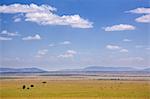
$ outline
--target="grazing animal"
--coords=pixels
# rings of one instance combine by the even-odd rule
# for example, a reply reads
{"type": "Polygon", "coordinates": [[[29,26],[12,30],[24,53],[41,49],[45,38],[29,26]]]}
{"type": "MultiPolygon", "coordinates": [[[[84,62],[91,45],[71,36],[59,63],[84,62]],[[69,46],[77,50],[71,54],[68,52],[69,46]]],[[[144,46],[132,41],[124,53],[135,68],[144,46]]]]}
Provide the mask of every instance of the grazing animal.
{"type": "Polygon", "coordinates": [[[24,84],[22,88],[25,89],[26,87],[24,84]]]}
{"type": "Polygon", "coordinates": [[[43,81],[42,83],[48,83],[44,81],[43,81]]]}
{"type": "Polygon", "coordinates": [[[30,85],[30,87],[34,87],[34,85],[30,85]]]}

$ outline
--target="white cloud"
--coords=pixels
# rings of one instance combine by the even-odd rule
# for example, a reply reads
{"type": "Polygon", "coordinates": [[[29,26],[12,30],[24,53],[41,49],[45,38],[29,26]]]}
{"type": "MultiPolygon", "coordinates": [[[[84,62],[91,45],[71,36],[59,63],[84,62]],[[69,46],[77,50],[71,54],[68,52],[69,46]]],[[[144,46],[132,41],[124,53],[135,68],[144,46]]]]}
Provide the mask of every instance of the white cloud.
{"type": "Polygon", "coordinates": [[[150,14],[150,8],[138,8],[128,11],[126,11],[126,12],[138,14],[150,14]]]}
{"type": "Polygon", "coordinates": [[[118,24],[120,25],[115,25],[102,28],[106,31],[118,31],[131,30],[135,30],[135,26],[130,25],[126,24],[118,24]]]}
{"type": "Polygon", "coordinates": [[[6,37],[1,37],[0,35],[0,41],[5,41],[12,40],[12,38],[6,37]]]}
{"type": "Polygon", "coordinates": [[[91,28],[93,27],[91,22],[89,22],[89,21],[82,18],[78,15],[73,15],[69,16],[63,15],[65,16],[60,16],[50,13],[52,14],[48,13],[42,13],[36,12],[38,13],[27,13],[26,16],[26,21],[36,22],[37,23],[43,25],[66,25],[76,28],[91,28]]]}
{"type": "Polygon", "coordinates": [[[22,13],[20,14],[18,14],[13,17],[14,22],[18,22],[22,21],[22,17],[24,17],[24,14],[22,13]]]}
{"type": "Polygon", "coordinates": [[[23,40],[41,40],[41,39],[40,35],[36,34],[35,36],[28,36],[21,39],[23,40]]]}
{"type": "Polygon", "coordinates": [[[44,50],[40,50],[39,49],[38,54],[43,55],[44,55],[49,51],[46,49],[42,49],[44,50]]]}
{"type": "Polygon", "coordinates": [[[1,5],[0,8],[0,12],[3,13],[28,13],[43,12],[56,11],[56,8],[46,5],[43,5],[39,6],[35,4],[29,4],[31,5],[23,4],[13,4],[9,5],[1,5]]]}
{"type": "Polygon", "coordinates": [[[106,48],[110,50],[118,50],[120,52],[130,52],[128,50],[121,47],[122,46],[114,45],[107,45],[106,48]]]}
{"type": "Polygon", "coordinates": [[[120,52],[130,52],[126,49],[121,49],[120,52]]]}
{"type": "Polygon", "coordinates": [[[72,43],[69,41],[65,41],[60,43],[62,45],[68,45],[72,43]]]}
{"type": "Polygon", "coordinates": [[[116,50],[121,49],[121,47],[116,45],[107,45],[106,48],[112,50],[116,50]]]}
{"type": "Polygon", "coordinates": [[[73,50],[69,50],[67,51],[63,54],[62,54],[57,57],[64,58],[73,58],[77,53],[77,52],[73,50]]]}
{"type": "Polygon", "coordinates": [[[20,22],[21,20],[21,18],[14,18],[14,22],[20,22]]]}
{"type": "Polygon", "coordinates": [[[124,42],[131,42],[133,40],[127,39],[123,39],[124,42]]]}
{"type": "Polygon", "coordinates": [[[135,19],[136,22],[146,23],[150,23],[150,14],[146,14],[148,15],[144,15],[135,19]]]}
{"type": "Polygon", "coordinates": [[[39,50],[37,53],[36,57],[39,58],[47,54],[48,52],[48,50],[46,49],[42,49],[43,50],[39,50]]]}
{"type": "Polygon", "coordinates": [[[68,50],[67,53],[72,54],[77,54],[77,52],[73,50],[68,50]]]}
{"type": "Polygon", "coordinates": [[[47,46],[53,47],[56,45],[52,43],[47,46]]]}
{"type": "Polygon", "coordinates": [[[128,11],[126,11],[126,12],[138,14],[146,14],[144,15],[143,15],[135,19],[136,22],[145,23],[150,23],[150,8],[138,8],[128,11]]]}
{"type": "Polygon", "coordinates": [[[79,15],[64,15],[60,16],[56,14],[53,13],[56,11],[56,8],[52,7],[48,5],[41,5],[39,6],[35,4],[29,4],[31,5],[23,4],[12,4],[10,5],[4,5],[0,6],[0,13],[13,13],[11,14],[18,13],[24,13],[25,15],[25,21],[29,21],[37,23],[43,25],[66,25],[76,28],[92,28],[93,26],[92,27],[92,22],[91,22],[86,19],[81,18],[79,15]]]}
{"type": "Polygon", "coordinates": [[[13,36],[19,36],[21,35],[16,32],[12,33],[14,32],[8,32],[7,30],[3,30],[0,34],[0,35],[13,36]]]}

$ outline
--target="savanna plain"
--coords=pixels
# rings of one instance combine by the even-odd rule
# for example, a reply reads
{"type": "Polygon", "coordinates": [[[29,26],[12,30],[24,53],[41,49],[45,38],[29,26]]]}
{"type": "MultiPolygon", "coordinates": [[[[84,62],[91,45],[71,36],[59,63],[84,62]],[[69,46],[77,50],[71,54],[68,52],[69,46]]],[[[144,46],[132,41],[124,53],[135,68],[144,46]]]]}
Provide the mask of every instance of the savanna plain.
{"type": "Polygon", "coordinates": [[[4,77],[0,79],[0,98],[3,99],[150,99],[150,84],[149,80],[133,80],[109,79],[87,79],[79,77],[54,77],[41,77],[35,76],[37,77],[4,77]],[[25,85],[25,87],[23,90],[23,85],[25,85]],[[30,86],[33,85],[33,87],[30,86]]]}

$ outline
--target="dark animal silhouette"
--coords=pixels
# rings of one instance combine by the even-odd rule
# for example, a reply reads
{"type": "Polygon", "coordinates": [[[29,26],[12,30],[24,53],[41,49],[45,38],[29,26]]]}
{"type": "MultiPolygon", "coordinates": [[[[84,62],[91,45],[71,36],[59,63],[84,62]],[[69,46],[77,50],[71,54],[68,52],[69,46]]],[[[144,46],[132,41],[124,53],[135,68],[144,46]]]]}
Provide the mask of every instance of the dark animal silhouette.
{"type": "Polygon", "coordinates": [[[30,85],[30,87],[34,87],[34,85],[30,85]]]}
{"type": "Polygon", "coordinates": [[[43,81],[42,83],[48,83],[44,81],[43,81]]]}
{"type": "Polygon", "coordinates": [[[22,88],[25,89],[26,87],[24,84],[22,88]]]}

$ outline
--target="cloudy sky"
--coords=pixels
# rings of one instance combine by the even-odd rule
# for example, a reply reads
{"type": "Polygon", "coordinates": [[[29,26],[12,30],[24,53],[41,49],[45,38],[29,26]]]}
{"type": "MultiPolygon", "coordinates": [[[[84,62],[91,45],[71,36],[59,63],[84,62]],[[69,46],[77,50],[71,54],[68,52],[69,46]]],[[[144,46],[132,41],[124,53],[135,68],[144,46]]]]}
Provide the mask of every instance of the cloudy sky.
{"type": "Polygon", "coordinates": [[[150,11],[149,0],[5,0],[1,0],[0,3],[0,67],[37,67],[52,70],[82,68],[89,66],[120,66],[137,67],[141,68],[150,66],[150,33],[150,28],[149,30],[150,22],[150,11]]]}

